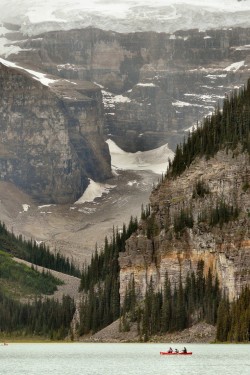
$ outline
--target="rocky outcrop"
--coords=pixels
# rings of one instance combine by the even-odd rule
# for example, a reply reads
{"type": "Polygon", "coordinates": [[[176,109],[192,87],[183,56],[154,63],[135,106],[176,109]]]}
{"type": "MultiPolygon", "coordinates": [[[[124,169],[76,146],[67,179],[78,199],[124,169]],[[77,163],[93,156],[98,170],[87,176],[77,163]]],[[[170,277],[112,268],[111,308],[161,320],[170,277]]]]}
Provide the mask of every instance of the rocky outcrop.
{"type": "Polygon", "coordinates": [[[10,181],[28,193],[40,202],[49,203],[63,203],[75,201],[79,198],[87,186],[89,177],[99,181],[110,177],[110,155],[103,138],[103,113],[100,88],[88,82],[75,83],[64,80],[56,80],[48,85],[44,84],[36,79],[27,71],[0,65],[0,174],[2,180],[10,181]]]}
{"type": "Polygon", "coordinates": [[[250,224],[250,199],[249,178],[249,155],[222,151],[209,161],[203,160],[194,162],[181,176],[174,180],[169,179],[165,180],[152,192],[150,200],[152,211],[151,216],[156,232],[153,239],[147,239],[143,222],[139,230],[126,243],[126,251],[120,254],[119,261],[121,269],[120,274],[120,288],[121,300],[123,300],[128,283],[133,276],[138,293],[143,297],[145,294],[146,288],[151,278],[156,289],[163,288],[165,276],[167,272],[173,286],[178,285],[180,274],[184,281],[187,274],[192,271],[196,271],[198,261],[203,259],[206,274],[210,268],[214,276],[218,275],[220,284],[231,300],[239,294],[243,286],[250,284],[250,240],[249,236],[250,224]],[[201,220],[202,215],[204,215],[222,199],[231,205],[238,208],[240,213],[237,219],[221,225],[209,226],[206,220],[201,220]],[[174,220],[182,209],[192,209],[194,221],[193,228],[187,228],[181,235],[174,232],[174,220]],[[194,195],[194,188],[201,179],[207,185],[209,192],[202,198],[194,195]]]}
{"type": "Polygon", "coordinates": [[[186,130],[193,126],[205,116],[212,112],[217,103],[222,101],[226,93],[247,82],[249,74],[250,46],[250,29],[237,28],[224,30],[213,30],[201,31],[197,30],[179,31],[173,34],[149,32],[123,34],[91,28],[81,30],[59,31],[45,34],[20,42],[20,46],[26,50],[15,56],[15,60],[30,61],[41,66],[48,72],[66,79],[89,80],[102,86],[105,110],[105,131],[107,136],[113,138],[119,146],[128,151],[134,151],[151,149],[168,142],[172,148],[181,141],[186,130]]]}

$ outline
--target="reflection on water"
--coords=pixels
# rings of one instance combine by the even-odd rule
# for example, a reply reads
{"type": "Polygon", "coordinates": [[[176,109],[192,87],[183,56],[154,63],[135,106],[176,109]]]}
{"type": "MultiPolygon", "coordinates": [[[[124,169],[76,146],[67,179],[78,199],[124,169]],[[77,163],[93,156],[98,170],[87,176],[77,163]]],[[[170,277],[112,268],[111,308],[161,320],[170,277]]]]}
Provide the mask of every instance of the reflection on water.
{"type": "MultiPolygon", "coordinates": [[[[0,375],[67,375],[71,374],[76,375],[155,375],[184,375],[212,375],[216,374],[221,375],[250,375],[250,345],[232,345],[186,344],[187,349],[193,352],[193,356],[161,356],[158,352],[168,349],[169,344],[97,344],[75,343],[51,343],[47,344],[11,344],[0,347],[0,375]]],[[[172,347],[180,348],[184,345],[176,344],[171,344],[172,347]]]]}

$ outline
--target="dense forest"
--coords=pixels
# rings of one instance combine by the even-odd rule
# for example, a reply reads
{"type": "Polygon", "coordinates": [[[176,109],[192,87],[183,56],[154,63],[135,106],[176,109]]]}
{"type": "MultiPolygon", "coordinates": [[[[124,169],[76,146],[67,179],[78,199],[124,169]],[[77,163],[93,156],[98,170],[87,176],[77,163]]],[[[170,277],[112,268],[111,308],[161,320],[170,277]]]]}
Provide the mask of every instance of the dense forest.
{"type": "MultiPolygon", "coordinates": [[[[133,280],[130,281],[122,307],[120,307],[119,291],[119,267],[118,258],[119,252],[125,251],[125,241],[130,235],[124,226],[122,233],[114,232],[113,238],[109,244],[106,238],[104,249],[100,254],[96,252],[92,259],[91,264],[83,271],[81,286],[85,293],[85,297],[81,307],[81,318],[79,330],[80,335],[91,332],[95,332],[109,324],[120,316],[120,330],[129,330],[131,322],[137,322],[138,332],[142,340],[147,340],[154,334],[181,330],[198,321],[205,321],[212,324],[218,324],[217,341],[249,341],[250,337],[249,316],[249,289],[244,290],[238,300],[231,303],[221,293],[217,279],[213,280],[210,271],[205,278],[203,271],[203,265],[200,261],[197,272],[189,274],[186,280],[180,280],[178,285],[172,285],[166,275],[164,290],[155,291],[152,281],[148,285],[144,301],[137,300],[138,291],[136,291],[133,280]],[[227,309],[227,326],[222,328],[224,309],[227,309]],[[236,314],[243,324],[236,324],[236,314]],[[244,332],[239,335],[238,331],[244,332]]],[[[205,119],[201,125],[184,140],[183,144],[177,146],[175,156],[169,167],[165,179],[178,177],[198,157],[210,158],[222,149],[230,149],[239,152],[250,152],[250,79],[246,87],[238,92],[234,92],[231,97],[226,97],[223,106],[222,110],[218,108],[212,116],[205,119]]],[[[218,225],[220,227],[232,220],[236,220],[239,214],[238,207],[228,204],[222,198],[209,213],[203,211],[197,221],[206,220],[211,227],[218,225]]],[[[192,228],[194,223],[191,211],[183,209],[174,219],[174,232],[179,235],[185,227],[192,228]]],[[[141,219],[147,223],[147,237],[151,239],[160,232],[149,206],[142,209],[141,219]]],[[[193,194],[193,198],[202,197],[210,193],[208,187],[201,181],[197,181],[193,194]]],[[[135,231],[138,225],[136,221],[135,231]]]]}
{"type": "Polygon", "coordinates": [[[24,241],[21,236],[17,238],[14,234],[7,231],[4,224],[0,224],[0,337],[13,336],[41,336],[56,340],[65,338],[70,333],[70,326],[75,310],[75,303],[70,297],[64,296],[62,302],[47,298],[40,297],[43,295],[49,295],[53,293],[62,282],[54,277],[48,272],[38,272],[35,265],[38,264],[67,273],[80,274],[78,269],[66,259],[58,254],[56,255],[50,253],[48,249],[43,246],[39,246],[31,241],[24,241]],[[23,264],[18,263],[13,260],[13,255],[29,261],[34,264],[31,268],[23,264]]]}
{"type": "Polygon", "coordinates": [[[242,341],[250,341],[250,289],[246,287],[242,292],[238,299],[235,300],[230,304],[227,297],[225,295],[221,300],[218,310],[217,329],[217,340],[222,342],[227,341],[241,342],[242,341]]]}
{"type": "Polygon", "coordinates": [[[38,245],[35,241],[23,239],[21,235],[17,237],[12,233],[7,230],[5,224],[0,222],[0,249],[5,251],[11,254],[16,257],[27,261],[35,265],[37,265],[60,272],[75,276],[80,277],[81,273],[78,267],[75,266],[73,262],[63,256],[59,253],[53,253],[42,243],[38,245]]]}
{"type": "Polygon", "coordinates": [[[161,334],[168,332],[179,331],[191,326],[193,322],[201,321],[205,321],[210,324],[215,324],[217,320],[217,312],[221,297],[218,280],[213,280],[210,269],[206,278],[204,275],[204,262],[199,260],[196,273],[188,274],[184,284],[181,276],[178,285],[172,285],[166,273],[165,279],[164,289],[156,291],[151,280],[147,288],[144,301],[140,301],[137,296],[133,279],[129,284],[123,304],[121,315],[121,330],[129,330],[130,322],[137,322],[138,333],[142,341],[147,341],[152,335],[161,334]]]}
{"type": "Polygon", "coordinates": [[[119,266],[118,259],[119,253],[125,250],[125,242],[138,227],[137,218],[131,217],[128,227],[124,225],[122,230],[120,231],[113,229],[113,237],[109,242],[106,237],[104,248],[98,255],[97,250],[92,257],[90,265],[86,266],[82,274],[80,288],[84,292],[84,296],[80,311],[80,315],[79,336],[91,332],[96,332],[105,327],[120,317],[119,275],[119,266]]]}
{"type": "Polygon", "coordinates": [[[21,303],[7,296],[0,287],[0,337],[8,337],[12,335],[17,336],[38,336],[47,337],[53,340],[63,339],[70,333],[70,326],[75,310],[75,305],[73,300],[68,296],[63,297],[63,299],[61,303],[52,299],[36,299],[35,301],[28,303],[21,303]]]}

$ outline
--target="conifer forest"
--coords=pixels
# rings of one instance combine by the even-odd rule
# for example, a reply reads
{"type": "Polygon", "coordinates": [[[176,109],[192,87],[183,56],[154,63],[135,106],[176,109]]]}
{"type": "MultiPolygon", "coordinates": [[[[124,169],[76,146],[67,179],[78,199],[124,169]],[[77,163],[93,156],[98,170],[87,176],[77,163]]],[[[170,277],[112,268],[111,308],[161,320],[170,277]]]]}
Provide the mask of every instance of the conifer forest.
{"type": "MultiPolygon", "coordinates": [[[[114,227],[112,239],[105,238],[102,252],[94,252],[91,262],[80,270],[73,262],[57,253],[53,254],[43,245],[38,245],[32,241],[27,241],[8,232],[4,224],[0,223],[0,264],[10,262],[9,258],[16,256],[37,265],[80,277],[80,290],[82,295],[78,336],[96,332],[119,319],[121,331],[128,331],[132,323],[136,323],[141,341],[149,341],[151,336],[183,330],[196,322],[204,321],[217,327],[216,341],[248,342],[250,338],[250,288],[244,288],[238,298],[230,303],[227,296],[222,293],[218,279],[212,277],[210,269],[205,275],[203,261],[198,262],[197,272],[190,272],[184,280],[181,276],[178,284],[172,285],[166,272],[163,290],[155,290],[152,281],[148,283],[145,297],[141,298],[133,279],[129,282],[124,300],[120,301],[119,289],[120,287],[118,254],[124,251],[126,240],[139,228],[139,219],[131,217],[129,224],[119,231],[114,227]]],[[[218,107],[214,114],[204,120],[181,144],[177,146],[174,159],[170,163],[164,179],[174,179],[185,171],[196,158],[204,157],[208,160],[220,150],[230,150],[250,154],[250,79],[245,87],[225,98],[222,109],[218,107]]],[[[43,335],[55,339],[62,339],[70,334],[70,325],[76,308],[73,300],[65,295],[61,303],[47,298],[36,297],[34,301],[20,302],[6,288],[2,281],[7,279],[4,268],[0,266],[0,334],[7,333],[43,335]]],[[[204,219],[210,227],[219,226],[236,219],[239,214],[239,208],[219,200],[216,206],[204,219]]],[[[174,219],[174,231],[176,236],[181,234],[185,228],[192,228],[193,222],[192,211],[183,209],[174,219]]],[[[151,239],[159,232],[149,207],[142,208],[141,220],[146,224],[146,236],[151,239]]],[[[209,193],[208,187],[199,180],[194,188],[193,197],[202,197],[209,193]]],[[[48,284],[47,294],[52,293],[57,283],[44,274],[48,284]]],[[[249,188],[249,184],[246,180],[245,190],[249,188]]],[[[45,291],[41,289],[41,295],[45,291]]]]}

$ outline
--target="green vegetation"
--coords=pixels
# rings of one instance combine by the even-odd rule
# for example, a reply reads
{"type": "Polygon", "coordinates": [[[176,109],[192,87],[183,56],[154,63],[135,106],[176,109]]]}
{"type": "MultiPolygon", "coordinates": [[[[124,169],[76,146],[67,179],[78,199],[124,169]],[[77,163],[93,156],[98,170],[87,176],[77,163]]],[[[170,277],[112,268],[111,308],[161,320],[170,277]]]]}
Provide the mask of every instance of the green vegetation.
{"type": "Polygon", "coordinates": [[[119,278],[119,272],[120,270],[118,260],[119,252],[123,252],[125,249],[125,241],[137,230],[138,226],[137,219],[132,217],[131,217],[128,229],[124,224],[122,231],[113,230],[113,239],[109,242],[106,237],[104,248],[98,255],[97,250],[91,260],[90,265],[85,268],[82,274],[81,281],[80,290],[85,291],[85,297],[81,305],[80,312],[80,320],[79,333],[80,335],[92,332],[96,332],[119,318],[120,314],[119,278]]]}
{"type": "Polygon", "coordinates": [[[221,342],[229,341],[232,342],[250,342],[250,291],[249,287],[245,287],[241,293],[238,299],[235,300],[230,304],[227,297],[225,295],[220,303],[218,311],[217,330],[217,340],[221,342]]]}
{"type": "Polygon", "coordinates": [[[30,249],[34,250],[39,248],[30,242],[23,241],[21,238],[17,238],[6,230],[5,226],[0,224],[0,245],[4,251],[0,250],[0,337],[13,336],[25,337],[40,336],[49,338],[55,340],[62,339],[69,333],[70,325],[75,309],[74,301],[68,296],[64,297],[61,303],[52,299],[40,298],[42,294],[52,294],[62,282],[54,277],[48,272],[40,272],[23,264],[13,261],[13,255],[20,255],[29,260],[28,254],[30,249]]]}
{"type": "Polygon", "coordinates": [[[227,204],[225,201],[221,200],[216,205],[216,207],[211,210],[210,215],[210,226],[214,226],[218,224],[220,225],[220,228],[222,228],[223,224],[233,220],[237,219],[239,214],[239,210],[238,207],[235,207],[232,205],[227,204]]]}
{"type": "Polygon", "coordinates": [[[185,169],[189,167],[196,157],[200,157],[204,156],[207,158],[214,156],[218,151],[224,148],[234,150],[239,144],[242,146],[242,150],[250,153],[250,79],[249,79],[246,87],[237,92],[235,91],[233,95],[225,98],[222,111],[218,108],[212,116],[204,119],[202,126],[198,127],[196,131],[192,132],[182,144],[177,146],[175,156],[172,162],[169,162],[169,168],[166,177],[175,177],[183,173],[185,169]]]}
{"type": "Polygon", "coordinates": [[[174,217],[174,229],[175,233],[181,232],[186,228],[192,228],[194,224],[193,216],[192,215],[192,211],[188,209],[181,209],[180,213],[174,217]]]}
{"type": "Polygon", "coordinates": [[[123,304],[121,322],[125,321],[128,327],[128,321],[137,321],[138,332],[142,340],[146,341],[153,335],[182,330],[190,326],[195,322],[200,321],[205,321],[211,324],[215,324],[217,319],[217,311],[220,300],[220,293],[218,279],[213,280],[210,269],[206,278],[203,273],[204,263],[202,260],[198,264],[196,273],[192,272],[185,280],[185,286],[183,286],[183,282],[180,277],[178,285],[172,285],[166,273],[165,280],[164,290],[155,291],[152,279],[149,284],[146,291],[145,299],[142,301],[136,298],[136,294],[134,288],[134,281],[130,282],[123,304]],[[122,318],[125,314],[126,319],[122,318]]]}
{"type": "Polygon", "coordinates": [[[205,195],[209,194],[209,188],[207,184],[202,180],[200,180],[196,182],[193,192],[193,198],[198,198],[196,197],[204,198],[205,195]]]}
{"type": "Polygon", "coordinates": [[[5,293],[14,297],[18,298],[33,295],[47,294],[51,294],[57,289],[57,285],[62,284],[62,282],[51,275],[51,274],[43,272],[41,273],[37,271],[33,268],[30,268],[26,265],[15,262],[10,255],[0,250],[0,276],[1,286],[5,293]]]}
{"type": "Polygon", "coordinates": [[[22,236],[16,236],[12,233],[7,230],[5,224],[0,222],[0,248],[5,251],[19,258],[27,261],[35,265],[37,265],[78,277],[80,277],[81,273],[79,269],[71,262],[66,258],[58,253],[54,254],[50,252],[49,248],[43,244],[37,245],[35,241],[29,240],[27,241],[22,238],[22,236]]]}
{"type": "Polygon", "coordinates": [[[0,287],[0,336],[10,335],[19,336],[38,336],[48,337],[53,340],[63,339],[69,332],[71,323],[75,309],[74,301],[69,296],[63,297],[62,304],[52,299],[41,300],[41,299],[36,300],[32,303],[20,303],[7,296],[0,287]]]}
{"type": "Polygon", "coordinates": [[[145,220],[150,216],[151,212],[151,208],[149,203],[148,205],[146,205],[145,209],[143,204],[141,207],[141,219],[144,220],[145,220]]]}

